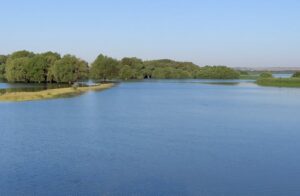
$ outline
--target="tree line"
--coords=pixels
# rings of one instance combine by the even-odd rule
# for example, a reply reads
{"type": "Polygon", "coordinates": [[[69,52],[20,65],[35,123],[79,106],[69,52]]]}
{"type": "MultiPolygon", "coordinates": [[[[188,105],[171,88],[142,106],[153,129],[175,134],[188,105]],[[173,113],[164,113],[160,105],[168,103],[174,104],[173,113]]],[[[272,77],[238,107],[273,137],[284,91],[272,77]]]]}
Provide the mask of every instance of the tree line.
{"type": "Polygon", "coordinates": [[[32,52],[23,50],[15,52],[9,55],[0,55],[0,78],[11,82],[42,83],[72,83],[88,79],[99,80],[127,80],[156,79],[213,79],[239,79],[240,73],[231,68],[224,66],[210,66],[200,67],[190,62],[179,62],[167,59],[146,61],[133,57],[133,58],[126,57],[120,60],[116,59],[100,54],[90,66],[87,62],[73,55],[67,55],[61,56],[60,54],[53,52],[49,52],[36,54],[32,52]]]}

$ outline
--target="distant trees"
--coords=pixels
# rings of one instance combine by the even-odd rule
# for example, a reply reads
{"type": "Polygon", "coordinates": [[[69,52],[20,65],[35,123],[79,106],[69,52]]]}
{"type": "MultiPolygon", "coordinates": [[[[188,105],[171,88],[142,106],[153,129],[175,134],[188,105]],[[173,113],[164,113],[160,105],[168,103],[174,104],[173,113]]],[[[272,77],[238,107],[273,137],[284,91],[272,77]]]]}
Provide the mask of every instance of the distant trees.
{"type": "Polygon", "coordinates": [[[128,65],[124,65],[120,70],[119,77],[120,79],[125,80],[136,79],[135,76],[135,71],[128,65]]]}
{"type": "Polygon", "coordinates": [[[29,51],[24,50],[15,52],[8,56],[0,55],[0,78],[5,79],[10,82],[43,83],[74,83],[74,82],[90,78],[96,80],[106,80],[119,79],[123,80],[142,79],[193,79],[197,78],[204,79],[238,79],[241,73],[225,66],[210,66],[200,67],[190,62],[180,62],[167,59],[144,61],[135,57],[126,57],[119,61],[110,57],[100,54],[91,65],[91,67],[88,66],[88,63],[72,55],[66,55],[62,57],[59,53],[49,52],[38,54],[29,51]]]}
{"type": "Polygon", "coordinates": [[[247,71],[239,70],[240,75],[248,76],[249,74],[249,72],[247,71]]]}
{"type": "Polygon", "coordinates": [[[200,70],[198,72],[197,78],[208,79],[237,79],[240,77],[240,73],[237,71],[231,68],[224,66],[207,66],[200,68],[200,70]]]}
{"type": "Polygon", "coordinates": [[[7,60],[7,56],[3,55],[0,55],[0,80],[6,79],[5,78],[5,69],[6,65],[5,65],[7,60]]]}
{"type": "Polygon", "coordinates": [[[62,58],[58,53],[48,52],[40,54],[35,54],[31,52],[25,51],[17,51],[8,57],[5,67],[5,78],[10,82],[16,82],[39,83],[53,82],[62,83],[72,83],[77,81],[88,77],[88,63],[75,57],[76,56],[67,55],[62,58]]]}
{"type": "Polygon", "coordinates": [[[69,84],[88,78],[88,72],[89,66],[88,68],[88,63],[75,57],[76,56],[69,55],[65,55],[64,57],[56,61],[53,66],[50,67],[50,74],[51,72],[50,78],[59,83],[69,83],[69,84]]]}
{"type": "Polygon", "coordinates": [[[0,65],[5,64],[8,57],[5,55],[0,55],[0,65]]]}
{"type": "Polygon", "coordinates": [[[27,81],[28,82],[39,83],[48,81],[47,80],[47,76],[48,68],[49,68],[45,58],[41,55],[36,55],[29,59],[29,61],[25,67],[26,71],[25,73],[26,73],[25,77],[27,81]]]}
{"type": "Polygon", "coordinates": [[[5,67],[5,73],[6,79],[10,82],[37,82],[35,83],[47,82],[47,78],[48,70],[51,65],[48,61],[46,53],[42,54],[35,54],[31,52],[27,51],[17,51],[9,56],[5,67]]]}
{"type": "Polygon", "coordinates": [[[192,73],[190,73],[187,71],[178,69],[174,69],[169,67],[164,67],[166,68],[155,68],[153,72],[152,73],[152,78],[159,79],[186,79],[193,78],[192,73]]]}
{"type": "Polygon", "coordinates": [[[101,54],[100,54],[92,64],[90,73],[91,78],[97,80],[102,79],[100,80],[114,79],[118,78],[120,66],[119,68],[119,62],[116,60],[110,57],[105,56],[101,54]]]}
{"type": "Polygon", "coordinates": [[[13,58],[10,57],[7,62],[7,63],[5,71],[6,79],[10,82],[30,82],[28,81],[27,80],[27,71],[29,67],[30,59],[29,57],[25,57],[13,58]]]}
{"type": "Polygon", "coordinates": [[[9,56],[9,59],[16,59],[20,58],[27,57],[29,58],[34,56],[35,54],[32,52],[24,50],[20,51],[17,51],[13,53],[9,56]]]}
{"type": "Polygon", "coordinates": [[[300,71],[298,71],[294,73],[292,77],[296,78],[300,78],[300,71]]]}
{"type": "Polygon", "coordinates": [[[273,78],[273,74],[270,72],[264,72],[260,74],[260,78],[273,78]]]}
{"type": "Polygon", "coordinates": [[[145,65],[150,67],[150,70],[152,70],[152,78],[161,79],[189,79],[196,78],[197,76],[197,72],[200,68],[200,67],[190,62],[179,62],[167,59],[162,59],[160,60],[147,61],[146,60],[145,65]]]}

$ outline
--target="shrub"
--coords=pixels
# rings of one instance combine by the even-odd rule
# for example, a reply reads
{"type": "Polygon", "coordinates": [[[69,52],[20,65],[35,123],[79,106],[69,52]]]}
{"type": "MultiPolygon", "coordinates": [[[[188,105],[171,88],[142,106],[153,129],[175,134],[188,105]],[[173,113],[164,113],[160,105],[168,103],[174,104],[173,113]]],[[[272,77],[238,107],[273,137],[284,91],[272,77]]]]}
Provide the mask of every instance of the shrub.
{"type": "Polygon", "coordinates": [[[240,77],[240,73],[237,71],[231,68],[224,66],[207,66],[200,68],[200,70],[198,73],[198,78],[205,79],[237,79],[240,77]]]}
{"type": "Polygon", "coordinates": [[[264,72],[260,74],[260,78],[273,78],[273,74],[270,72],[264,72]]]}
{"type": "Polygon", "coordinates": [[[295,72],[292,77],[300,78],[300,71],[296,72],[295,72]]]}

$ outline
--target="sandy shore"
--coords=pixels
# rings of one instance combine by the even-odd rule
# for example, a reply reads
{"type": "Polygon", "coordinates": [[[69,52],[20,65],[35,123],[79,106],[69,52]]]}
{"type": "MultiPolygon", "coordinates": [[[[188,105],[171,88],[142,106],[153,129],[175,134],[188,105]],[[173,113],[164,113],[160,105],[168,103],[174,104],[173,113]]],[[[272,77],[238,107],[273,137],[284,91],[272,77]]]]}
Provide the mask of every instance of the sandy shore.
{"type": "Polygon", "coordinates": [[[89,91],[98,91],[107,89],[112,87],[115,85],[112,83],[109,83],[105,84],[99,84],[94,86],[82,87],[74,88],[72,87],[55,89],[51,89],[35,92],[10,92],[0,95],[0,101],[14,102],[29,101],[37,100],[50,99],[58,98],[63,97],[74,96],[82,94],[89,91]]]}

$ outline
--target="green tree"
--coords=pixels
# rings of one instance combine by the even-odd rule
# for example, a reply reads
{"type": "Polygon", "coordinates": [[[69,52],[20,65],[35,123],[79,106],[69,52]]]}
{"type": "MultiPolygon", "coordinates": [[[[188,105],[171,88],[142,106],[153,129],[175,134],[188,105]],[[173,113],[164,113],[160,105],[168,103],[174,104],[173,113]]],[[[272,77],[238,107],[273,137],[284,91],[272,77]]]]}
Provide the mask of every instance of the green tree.
{"type": "Polygon", "coordinates": [[[7,64],[5,68],[6,75],[6,79],[10,82],[29,82],[29,80],[27,77],[27,67],[29,67],[30,59],[29,57],[20,57],[22,58],[17,58],[13,59],[9,58],[7,62],[7,64]]]}
{"type": "Polygon", "coordinates": [[[24,50],[20,51],[17,51],[11,54],[9,58],[12,59],[22,58],[25,57],[29,57],[29,58],[34,56],[35,54],[32,52],[24,50]]]}
{"type": "Polygon", "coordinates": [[[47,82],[53,83],[55,79],[54,78],[54,74],[52,73],[53,67],[56,62],[57,61],[61,59],[61,58],[60,54],[52,52],[45,52],[47,53],[42,53],[41,56],[45,59],[47,66],[46,65],[47,69],[47,82]]]}
{"type": "Polygon", "coordinates": [[[128,65],[125,65],[121,67],[119,77],[124,80],[136,79],[135,73],[133,69],[128,65]]]}
{"type": "Polygon", "coordinates": [[[143,65],[143,61],[142,60],[135,57],[130,57],[132,58],[128,57],[126,57],[122,59],[121,62],[122,65],[127,65],[131,67],[131,68],[135,68],[135,69],[139,68],[143,65]]]}
{"type": "Polygon", "coordinates": [[[4,64],[0,64],[0,80],[4,80],[5,78],[5,69],[6,65],[4,64]]]}
{"type": "Polygon", "coordinates": [[[4,55],[0,55],[0,80],[6,79],[5,78],[5,72],[6,62],[8,57],[4,55]]]}
{"type": "Polygon", "coordinates": [[[4,55],[0,55],[0,65],[5,64],[7,60],[8,57],[4,55]]]}
{"type": "Polygon", "coordinates": [[[5,72],[6,79],[10,82],[31,82],[31,78],[34,74],[33,72],[37,70],[32,70],[33,66],[32,65],[33,61],[32,60],[35,56],[35,54],[31,52],[24,50],[23,51],[19,51],[12,53],[6,61],[5,72]]]}
{"type": "Polygon", "coordinates": [[[143,69],[151,70],[152,74],[152,78],[167,79],[192,78],[196,78],[197,74],[196,74],[200,68],[196,65],[190,62],[179,62],[167,59],[163,59],[159,60],[145,61],[144,64],[145,65],[143,69]]]}
{"type": "Polygon", "coordinates": [[[92,79],[98,80],[99,79],[105,80],[110,79],[114,79],[119,77],[119,62],[116,60],[110,57],[105,56],[101,54],[97,58],[92,64],[92,66],[90,72],[92,79]]]}
{"type": "Polygon", "coordinates": [[[155,69],[152,74],[152,78],[157,79],[164,79],[165,77],[165,73],[163,68],[155,68],[155,69]]]}
{"type": "Polygon", "coordinates": [[[269,72],[264,72],[260,74],[260,78],[273,78],[273,74],[269,72]]]}
{"type": "Polygon", "coordinates": [[[34,57],[30,58],[30,60],[26,66],[25,67],[25,71],[27,80],[30,82],[38,83],[47,82],[47,78],[48,66],[46,58],[45,58],[41,55],[35,55],[34,57]]]}
{"type": "Polygon", "coordinates": [[[294,73],[292,77],[300,78],[300,71],[298,71],[294,73]]]}
{"type": "Polygon", "coordinates": [[[87,78],[88,74],[88,64],[84,61],[73,56],[69,55],[65,55],[64,57],[57,61],[56,61],[54,65],[50,68],[53,75],[54,81],[60,83],[68,83],[70,84],[87,78]]]}
{"type": "Polygon", "coordinates": [[[237,71],[231,68],[224,66],[204,66],[206,67],[201,67],[199,71],[198,72],[198,76],[196,77],[203,79],[237,79],[240,77],[240,73],[237,71]]]}

